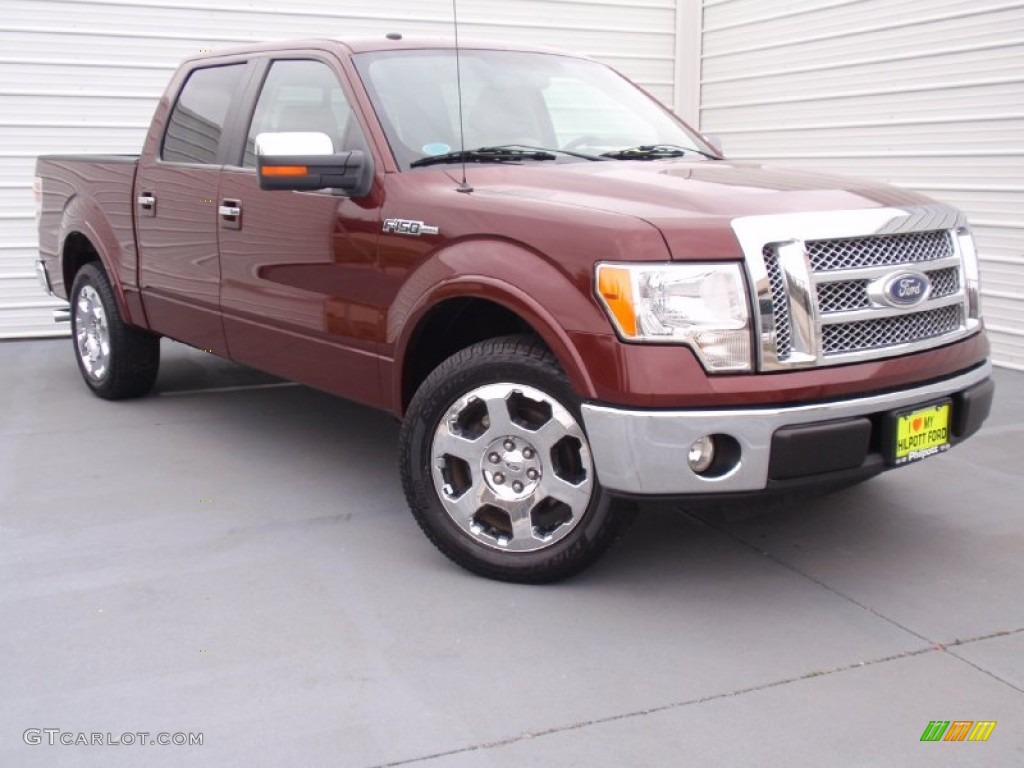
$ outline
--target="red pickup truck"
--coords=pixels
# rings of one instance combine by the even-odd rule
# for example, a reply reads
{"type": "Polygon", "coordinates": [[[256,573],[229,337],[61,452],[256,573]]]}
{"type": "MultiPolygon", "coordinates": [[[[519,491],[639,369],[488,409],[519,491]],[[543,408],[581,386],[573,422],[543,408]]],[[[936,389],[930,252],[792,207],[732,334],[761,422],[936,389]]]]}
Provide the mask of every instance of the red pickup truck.
{"type": "Polygon", "coordinates": [[[162,335],[400,416],[400,464],[405,493],[420,527],[448,557],[478,574],[512,581],[547,582],[578,572],[602,554],[642,499],[733,499],[849,484],[944,451],[974,433],[988,415],[994,389],[979,306],[978,257],[963,214],[917,194],[869,182],[733,162],[639,88],[603,64],[563,53],[502,45],[380,39],[354,42],[319,40],[259,45],[188,59],[171,79],[139,156],[46,156],[38,159],[40,278],[52,293],[69,299],[74,353],[86,384],[101,398],[143,396],[155,383],[162,335]]]}

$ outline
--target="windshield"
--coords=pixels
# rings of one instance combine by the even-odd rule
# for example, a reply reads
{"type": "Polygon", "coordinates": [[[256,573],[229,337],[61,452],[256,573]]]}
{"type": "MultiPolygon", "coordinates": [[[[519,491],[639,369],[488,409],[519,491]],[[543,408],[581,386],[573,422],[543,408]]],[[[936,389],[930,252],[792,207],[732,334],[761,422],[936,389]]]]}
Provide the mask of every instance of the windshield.
{"type": "MultiPolygon", "coordinates": [[[[554,54],[465,49],[460,52],[465,148],[517,146],[551,150],[569,150],[580,155],[599,155],[604,152],[648,145],[669,145],[707,152],[709,148],[653,99],[609,68],[592,61],[554,54]]],[[[460,150],[458,91],[454,50],[405,50],[358,54],[353,58],[399,164],[404,170],[425,157],[441,156],[460,150]]],[[[586,158],[560,153],[557,162],[583,162],[586,158]]]]}

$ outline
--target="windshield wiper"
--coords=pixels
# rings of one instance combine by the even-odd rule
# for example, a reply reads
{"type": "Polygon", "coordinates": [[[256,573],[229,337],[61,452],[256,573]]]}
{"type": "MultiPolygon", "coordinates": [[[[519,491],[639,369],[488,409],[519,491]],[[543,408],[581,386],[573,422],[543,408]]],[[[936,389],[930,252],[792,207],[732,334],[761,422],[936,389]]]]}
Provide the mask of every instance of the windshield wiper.
{"type": "Polygon", "coordinates": [[[717,160],[721,158],[713,154],[694,148],[668,144],[658,144],[656,145],[644,145],[601,153],[602,157],[621,160],[635,159],[642,160],[649,160],[678,157],[691,153],[699,154],[710,159],[717,160]]]}
{"type": "Polygon", "coordinates": [[[524,160],[556,160],[556,155],[546,150],[521,149],[510,147],[496,146],[456,151],[423,157],[410,163],[410,167],[418,167],[436,164],[467,162],[518,162],[524,160]]]}
{"type": "Polygon", "coordinates": [[[553,153],[570,156],[591,161],[606,161],[608,158],[596,155],[584,153],[558,148],[540,147],[522,144],[508,144],[493,148],[496,149],[521,149],[542,152],[553,153]]]}

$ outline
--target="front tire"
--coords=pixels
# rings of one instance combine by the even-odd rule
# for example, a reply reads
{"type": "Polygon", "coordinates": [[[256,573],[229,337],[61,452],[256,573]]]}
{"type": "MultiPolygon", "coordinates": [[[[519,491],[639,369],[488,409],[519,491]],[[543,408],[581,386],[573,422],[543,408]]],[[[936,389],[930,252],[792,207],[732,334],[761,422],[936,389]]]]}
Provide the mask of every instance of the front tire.
{"type": "Polygon", "coordinates": [[[617,537],[629,516],[613,503],[597,479],[577,397],[553,355],[533,336],[509,336],[484,341],[464,349],[440,365],[423,383],[411,403],[400,434],[400,461],[404,490],[413,514],[428,537],[449,558],[470,571],[494,579],[525,583],[551,582],[576,574],[595,561],[617,537]]]}
{"type": "Polygon", "coordinates": [[[149,392],[155,381],[159,366],[159,337],[126,324],[121,316],[111,284],[101,266],[96,263],[88,263],[79,270],[73,282],[70,301],[72,340],[79,369],[86,384],[98,397],[111,400],[139,397],[149,392]]]}

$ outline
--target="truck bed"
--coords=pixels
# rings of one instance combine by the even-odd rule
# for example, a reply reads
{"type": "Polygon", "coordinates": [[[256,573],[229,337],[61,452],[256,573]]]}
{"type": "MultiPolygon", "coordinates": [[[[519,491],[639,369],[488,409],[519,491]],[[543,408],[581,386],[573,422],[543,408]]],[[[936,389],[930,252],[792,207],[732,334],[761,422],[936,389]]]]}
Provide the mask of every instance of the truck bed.
{"type": "Polygon", "coordinates": [[[54,294],[67,299],[69,289],[60,256],[64,240],[68,233],[78,229],[77,223],[88,221],[89,227],[103,242],[111,259],[110,267],[117,271],[121,286],[137,287],[137,262],[133,218],[133,191],[138,155],[61,154],[39,156],[36,166],[36,177],[41,180],[42,197],[39,246],[41,258],[45,261],[54,294]]]}

